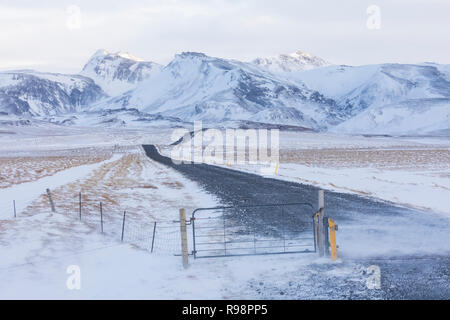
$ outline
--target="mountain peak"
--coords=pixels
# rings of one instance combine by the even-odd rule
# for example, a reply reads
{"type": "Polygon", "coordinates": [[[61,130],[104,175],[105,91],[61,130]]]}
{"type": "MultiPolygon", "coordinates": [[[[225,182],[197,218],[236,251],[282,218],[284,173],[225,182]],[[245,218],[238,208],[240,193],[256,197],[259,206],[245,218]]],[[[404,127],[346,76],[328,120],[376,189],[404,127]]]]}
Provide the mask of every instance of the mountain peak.
{"type": "Polygon", "coordinates": [[[331,65],[330,63],[321,58],[304,51],[300,50],[289,54],[282,54],[266,58],[258,58],[252,61],[255,64],[259,66],[272,72],[292,72],[308,70],[320,67],[331,65]]]}
{"type": "Polygon", "coordinates": [[[91,78],[99,85],[110,95],[116,95],[128,90],[138,83],[146,79],[152,75],[159,72],[163,68],[159,64],[149,61],[145,61],[127,52],[120,51],[112,53],[104,49],[98,49],[82,69],[81,74],[91,78]]]}
{"type": "Polygon", "coordinates": [[[140,62],[144,61],[144,60],[133,55],[128,52],[121,51],[115,52],[110,52],[104,49],[99,49],[93,54],[89,60],[90,61],[94,61],[104,59],[107,57],[113,59],[121,58],[138,62],[140,62]]]}
{"type": "Polygon", "coordinates": [[[176,53],[175,58],[201,58],[201,59],[209,57],[205,54],[200,52],[182,52],[181,54],[177,54],[176,53]]]}
{"type": "Polygon", "coordinates": [[[306,58],[310,58],[314,57],[314,56],[307,52],[302,50],[299,50],[297,51],[293,53],[289,54],[289,56],[296,58],[302,58],[302,57],[306,58]]]}
{"type": "Polygon", "coordinates": [[[110,54],[107,50],[103,49],[98,49],[92,56],[91,58],[96,57],[100,57],[105,56],[109,54],[110,54]]]}
{"type": "Polygon", "coordinates": [[[114,54],[123,58],[139,62],[145,61],[144,60],[133,55],[128,52],[124,52],[120,51],[114,54]]]}

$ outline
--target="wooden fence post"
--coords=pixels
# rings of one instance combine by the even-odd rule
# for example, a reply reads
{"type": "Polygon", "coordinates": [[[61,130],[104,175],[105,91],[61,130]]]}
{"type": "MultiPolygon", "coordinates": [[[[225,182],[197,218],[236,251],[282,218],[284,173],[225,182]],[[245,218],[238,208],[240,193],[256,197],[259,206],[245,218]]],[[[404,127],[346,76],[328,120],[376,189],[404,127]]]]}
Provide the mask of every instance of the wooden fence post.
{"type": "Polygon", "coordinates": [[[157,222],[155,220],[154,225],[152,237],[152,239],[151,252],[153,253],[154,248],[155,234],[156,230],[156,226],[157,222]]]}
{"type": "Polygon", "coordinates": [[[180,217],[181,245],[182,255],[183,267],[186,268],[188,267],[188,246],[187,239],[186,218],[186,214],[185,209],[180,209],[179,211],[180,217]]]}
{"type": "Polygon", "coordinates": [[[324,223],[324,190],[319,190],[319,197],[318,204],[319,208],[318,215],[318,242],[319,256],[324,256],[325,252],[325,232],[328,230],[325,230],[324,223]]]}
{"type": "Polygon", "coordinates": [[[122,232],[121,238],[121,242],[123,242],[124,236],[124,231],[125,221],[126,215],[126,211],[124,211],[123,217],[122,232]]]}
{"type": "Polygon", "coordinates": [[[103,233],[103,213],[102,206],[102,202],[100,202],[100,215],[101,221],[100,219],[101,225],[101,233],[103,233]]]}
{"type": "Polygon", "coordinates": [[[51,208],[51,209],[53,213],[56,212],[53,200],[51,194],[50,189],[47,188],[46,190],[49,200],[51,208]]]}
{"type": "Polygon", "coordinates": [[[81,192],[79,192],[79,219],[81,222],[82,212],[82,205],[81,200],[82,202],[81,197],[81,192]]]}

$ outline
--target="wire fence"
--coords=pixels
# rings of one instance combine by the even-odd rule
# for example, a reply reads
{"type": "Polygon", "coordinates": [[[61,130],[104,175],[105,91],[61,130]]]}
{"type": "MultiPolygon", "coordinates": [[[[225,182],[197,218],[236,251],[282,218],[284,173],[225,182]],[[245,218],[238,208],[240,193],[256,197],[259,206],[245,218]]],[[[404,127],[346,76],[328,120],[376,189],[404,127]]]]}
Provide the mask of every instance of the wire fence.
{"type": "MultiPolygon", "coordinates": [[[[161,254],[180,254],[181,246],[180,223],[178,220],[162,220],[147,218],[148,217],[145,213],[139,212],[114,210],[104,205],[101,201],[97,201],[86,195],[79,193],[68,201],[59,195],[50,193],[47,189],[47,195],[51,203],[50,207],[54,212],[68,216],[84,223],[94,230],[104,235],[122,243],[128,243],[138,248],[152,253],[161,254]],[[57,200],[53,206],[52,196],[57,200]]],[[[16,207],[16,202],[14,199],[13,204],[14,217],[17,218],[16,207]]]]}
{"type": "MultiPolygon", "coordinates": [[[[180,225],[178,220],[165,220],[145,219],[145,215],[130,211],[117,212],[108,210],[99,202],[97,206],[97,210],[83,210],[83,201],[78,203],[78,216],[77,218],[95,228],[100,232],[106,235],[122,242],[131,244],[140,249],[159,254],[179,254],[181,246],[180,225]]],[[[88,207],[92,208],[94,206],[90,205],[88,207]]]]}

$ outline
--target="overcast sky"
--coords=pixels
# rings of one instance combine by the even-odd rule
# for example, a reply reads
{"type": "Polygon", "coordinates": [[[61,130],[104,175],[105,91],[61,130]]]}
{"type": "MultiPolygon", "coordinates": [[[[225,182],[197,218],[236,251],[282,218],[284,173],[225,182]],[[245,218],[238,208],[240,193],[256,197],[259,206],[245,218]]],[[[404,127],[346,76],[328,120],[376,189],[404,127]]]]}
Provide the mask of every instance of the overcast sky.
{"type": "Polygon", "coordinates": [[[56,1],[0,0],[0,70],[24,68],[62,72],[78,72],[93,53],[101,47],[109,51],[125,51],[142,58],[165,64],[171,60],[174,54],[184,51],[198,51],[214,56],[244,60],[303,50],[319,56],[334,63],[354,65],[389,62],[414,63],[428,61],[450,64],[450,0],[404,0],[376,1],[354,0],[345,1],[257,0],[129,0],[123,1],[100,0],[56,1]]]}

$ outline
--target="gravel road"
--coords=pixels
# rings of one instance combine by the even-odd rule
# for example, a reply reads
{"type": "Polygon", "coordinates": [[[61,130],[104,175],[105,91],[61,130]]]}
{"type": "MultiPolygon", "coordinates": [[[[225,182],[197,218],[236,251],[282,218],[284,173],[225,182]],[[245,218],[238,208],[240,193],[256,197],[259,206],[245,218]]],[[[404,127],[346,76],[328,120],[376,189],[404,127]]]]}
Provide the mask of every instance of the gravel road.
{"type": "MultiPolygon", "coordinates": [[[[344,263],[353,263],[361,266],[378,265],[382,272],[382,286],[375,296],[372,292],[358,290],[350,284],[345,284],[335,281],[335,287],[329,295],[330,298],[338,298],[425,299],[450,299],[450,218],[407,208],[361,196],[327,191],[325,198],[325,214],[336,220],[340,227],[338,234],[338,243],[347,249],[348,255],[343,257],[344,263]],[[352,246],[367,245],[374,252],[365,256],[352,255],[352,246]],[[420,247],[425,252],[430,249],[430,254],[418,253],[414,250],[420,247]],[[348,295],[342,296],[342,292],[363,292],[357,295],[348,295]],[[439,251],[433,250],[438,246],[443,249],[439,251]]],[[[175,164],[171,159],[160,154],[154,145],[143,145],[144,149],[148,157],[180,172],[190,179],[197,182],[208,192],[214,195],[225,205],[231,206],[302,202],[311,203],[316,209],[318,198],[318,188],[313,186],[284,181],[205,164],[175,164]]],[[[303,223],[305,228],[310,226],[312,210],[305,205],[300,209],[287,209],[280,215],[281,210],[266,209],[252,210],[244,214],[239,210],[227,212],[230,218],[252,227],[256,225],[258,230],[264,231],[285,228],[287,219],[298,219],[297,226],[303,223]]],[[[294,291],[283,293],[283,298],[305,298],[294,291]]],[[[265,292],[271,291],[267,287],[265,292]]]]}

